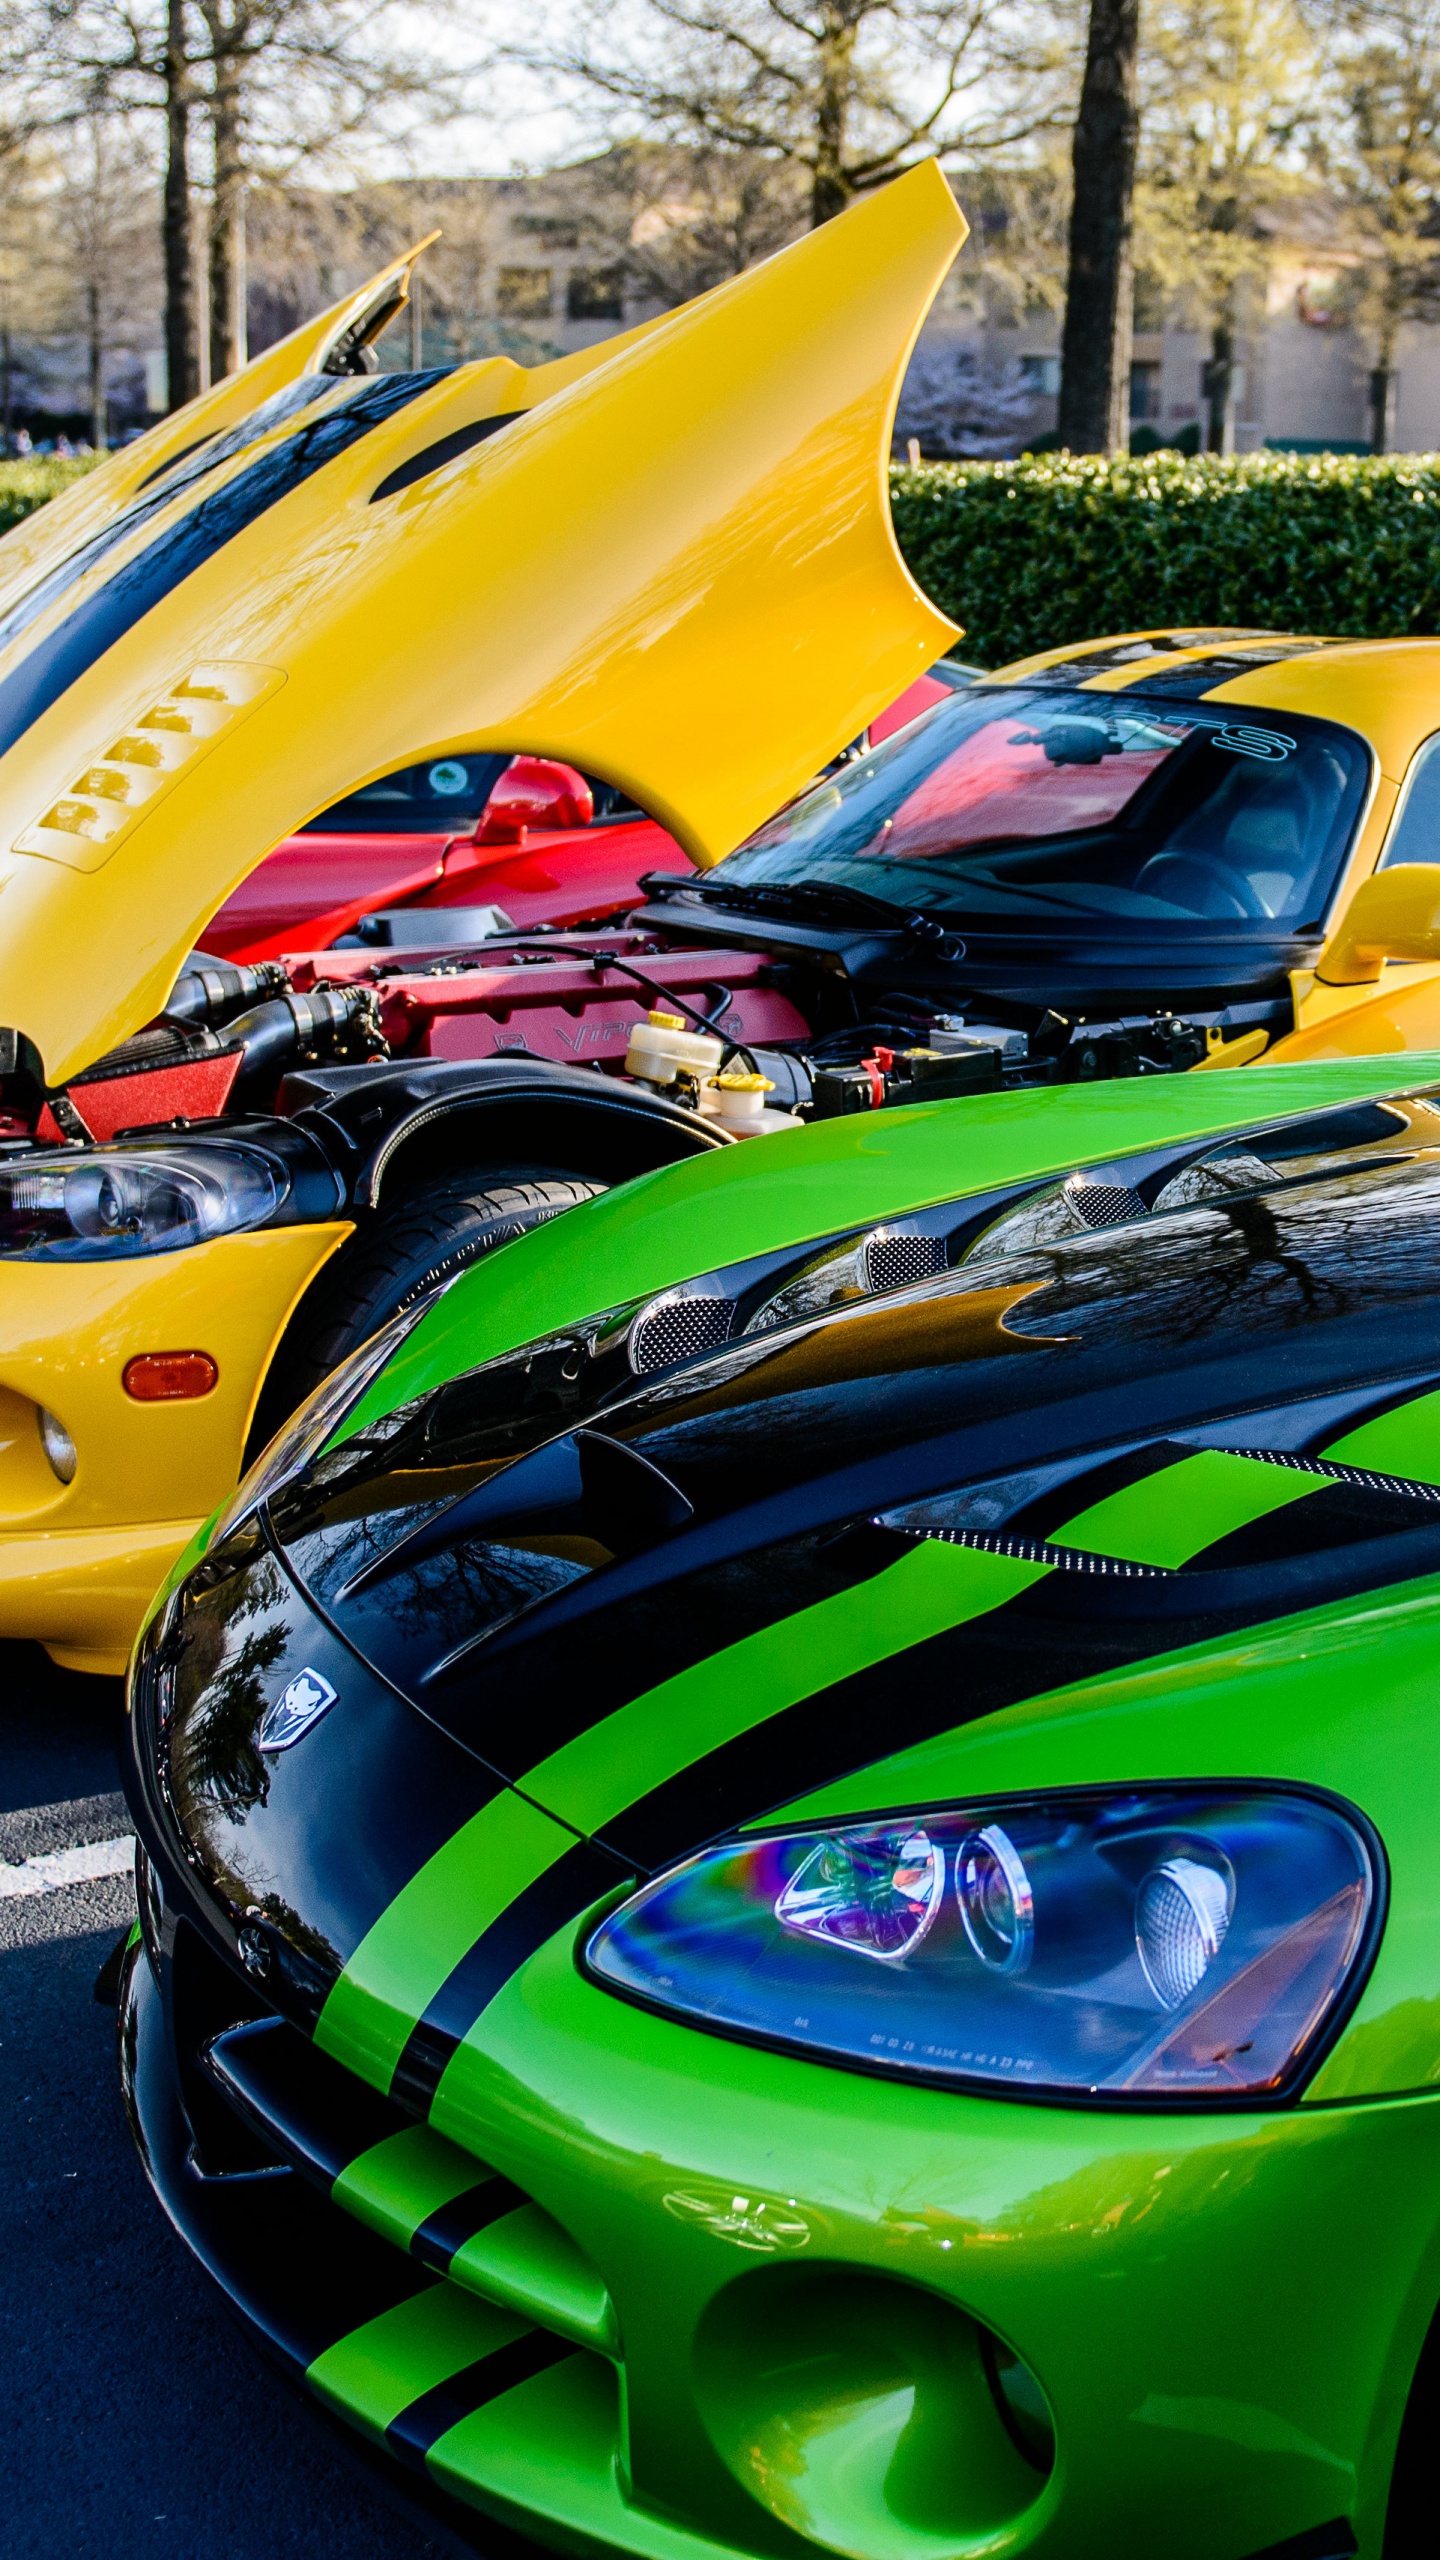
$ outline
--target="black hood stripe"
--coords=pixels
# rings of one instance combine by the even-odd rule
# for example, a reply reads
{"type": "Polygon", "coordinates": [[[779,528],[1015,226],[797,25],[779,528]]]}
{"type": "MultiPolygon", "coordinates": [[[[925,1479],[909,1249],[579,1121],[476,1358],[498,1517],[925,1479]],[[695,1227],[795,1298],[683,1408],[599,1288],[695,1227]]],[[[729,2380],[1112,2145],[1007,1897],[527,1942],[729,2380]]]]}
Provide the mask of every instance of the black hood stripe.
{"type": "Polygon", "coordinates": [[[444,371],[379,377],[342,408],[302,427],[203,500],[76,608],[0,685],[0,756],[9,750],[50,707],[150,611],[270,509],[361,438],[445,377],[444,371]]]}
{"type": "Polygon", "coordinates": [[[568,2341],[537,2329],[481,2358],[412,2402],[386,2430],[386,2446],[409,2465],[424,2471],[426,2455],[439,2440],[466,2417],[553,2366],[582,2352],[568,2341]]]}
{"type": "Polygon", "coordinates": [[[338,393],[340,386],[334,378],[305,377],[272,399],[226,434],[212,434],[175,453],[142,480],[130,503],[41,574],[0,617],[0,647],[7,646],[114,549],[202,481],[321,397],[338,393]]]}
{"type": "Polygon", "coordinates": [[[629,1879],[631,1871],[596,1844],[578,1843],[524,1890],[468,1951],[431,2000],[404,2047],[391,2084],[392,2097],[422,2114],[428,2112],[444,2069],[487,2005],[529,1958],[558,1931],[629,1879]]]}

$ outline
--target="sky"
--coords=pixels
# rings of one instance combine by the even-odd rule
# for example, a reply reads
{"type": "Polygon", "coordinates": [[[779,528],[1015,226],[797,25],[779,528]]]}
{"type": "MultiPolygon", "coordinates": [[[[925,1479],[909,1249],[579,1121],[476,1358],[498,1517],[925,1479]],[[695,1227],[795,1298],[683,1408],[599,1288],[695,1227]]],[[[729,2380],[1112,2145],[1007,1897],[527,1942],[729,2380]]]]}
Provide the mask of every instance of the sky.
{"type": "MultiPolygon", "coordinates": [[[[483,92],[484,110],[412,132],[404,145],[371,147],[366,172],[377,177],[411,173],[502,176],[541,168],[586,155],[604,147],[595,126],[536,75],[514,68],[487,69],[477,88],[483,92]]],[[[421,8],[400,10],[391,23],[403,31],[409,23],[417,51],[461,67],[514,30],[515,11],[492,2],[489,8],[467,10],[463,29],[421,8]]],[[[553,41],[563,24],[563,0],[547,0],[546,31],[553,41]]]]}

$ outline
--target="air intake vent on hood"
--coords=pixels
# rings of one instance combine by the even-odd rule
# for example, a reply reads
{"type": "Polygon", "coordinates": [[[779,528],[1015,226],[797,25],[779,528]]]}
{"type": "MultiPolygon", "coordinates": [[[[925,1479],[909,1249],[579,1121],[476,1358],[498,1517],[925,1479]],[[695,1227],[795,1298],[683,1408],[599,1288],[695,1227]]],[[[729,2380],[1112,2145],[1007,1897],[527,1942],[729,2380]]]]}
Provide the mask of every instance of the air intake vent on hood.
{"type": "Polygon", "coordinates": [[[1095,1231],[1128,1223],[1148,1214],[1145,1201],[1137,1191],[1117,1184],[1075,1177],[1066,1186],[1066,1197],[1085,1225],[1095,1231]]]}

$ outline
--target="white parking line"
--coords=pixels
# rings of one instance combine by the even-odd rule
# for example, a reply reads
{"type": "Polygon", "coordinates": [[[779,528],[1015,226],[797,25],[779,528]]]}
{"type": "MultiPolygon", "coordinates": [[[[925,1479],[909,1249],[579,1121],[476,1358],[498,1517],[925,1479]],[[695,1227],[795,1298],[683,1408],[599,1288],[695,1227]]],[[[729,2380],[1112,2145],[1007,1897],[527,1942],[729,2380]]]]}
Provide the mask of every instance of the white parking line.
{"type": "Polygon", "coordinates": [[[0,1899],[33,1896],[128,1873],[133,1865],[135,1850],[134,1836],[126,1836],[34,1856],[17,1865],[0,1861],[0,1899]]]}

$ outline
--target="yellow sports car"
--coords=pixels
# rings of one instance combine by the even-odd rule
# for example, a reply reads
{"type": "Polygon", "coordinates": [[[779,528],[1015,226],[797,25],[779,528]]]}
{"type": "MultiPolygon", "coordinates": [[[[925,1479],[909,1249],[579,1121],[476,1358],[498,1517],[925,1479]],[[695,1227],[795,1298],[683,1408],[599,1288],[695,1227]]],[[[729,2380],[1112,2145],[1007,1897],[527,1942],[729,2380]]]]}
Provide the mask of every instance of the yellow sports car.
{"type": "MultiPolygon", "coordinates": [[[[1429,863],[1440,644],[1333,645],[1227,632],[1140,636],[965,683],[876,749],[846,746],[957,639],[900,562],[883,493],[890,424],[910,345],[965,228],[941,177],[923,168],[719,292],[622,339],[529,373],[503,359],[432,374],[364,375],[364,345],[403,292],[406,266],[109,464],[0,551],[0,1636],[38,1637],[64,1663],[118,1669],[152,1589],[256,1446],[332,1365],[480,1253],[607,1185],[742,1137],[782,1135],[803,1235],[805,1170],[834,1141],[805,1120],[1070,1079],[1440,1043],[1440,868],[1429,863]],[[466,902],[363,917],[326,947],[241,969],[204,956],[205,925],[269,850],[316,814],[393,776],[486,756],[517,759],[465,852],[466,902]],[[650,907],[600,931],[521,935],[483,893],[487,840],[508,862],[558,807],[603,823],[594,778],[680,839],[698,872],[654,882],[650,907]]],[[[700,1349],[711,1303],[693,1292],[673,1318],[700,1349]]],[[[962,1164],[982,1098],[949,1119],[962,1164]]],[[[877,1273],[911,1247],[879,1238],[877,1273]]]]}

